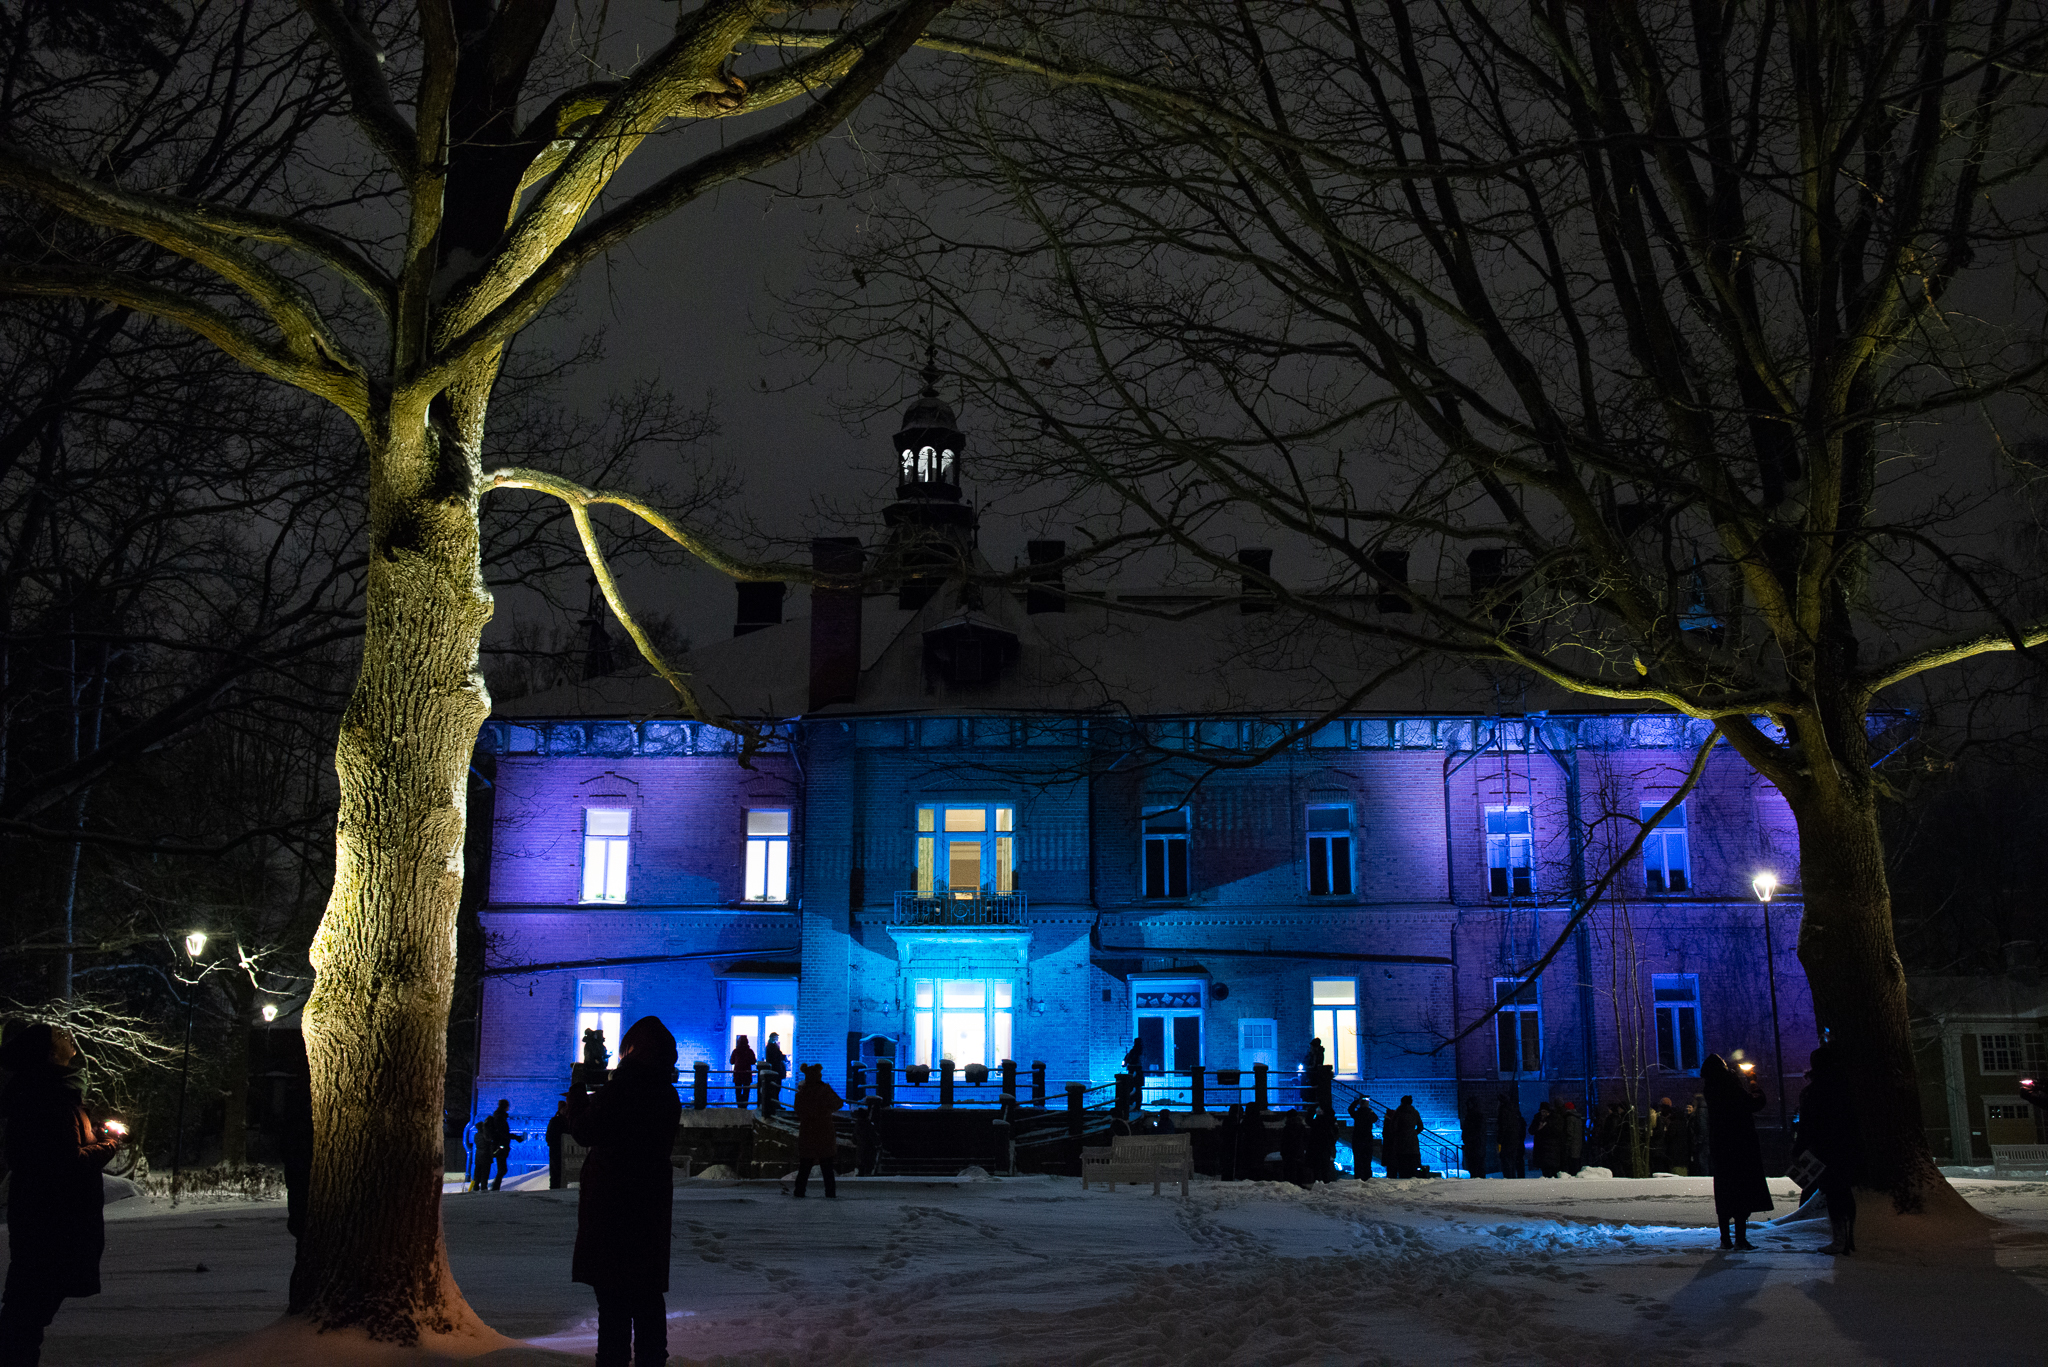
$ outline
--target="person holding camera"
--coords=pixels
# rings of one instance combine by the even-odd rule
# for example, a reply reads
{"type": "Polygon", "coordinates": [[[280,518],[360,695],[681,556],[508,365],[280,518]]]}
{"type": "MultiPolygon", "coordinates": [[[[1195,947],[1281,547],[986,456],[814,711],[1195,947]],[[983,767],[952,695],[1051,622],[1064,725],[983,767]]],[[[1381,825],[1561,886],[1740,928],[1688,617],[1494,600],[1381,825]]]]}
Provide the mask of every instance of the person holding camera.
{"type": "Polygon", "coordinates": [[[101,1170],[119,1148],[118,1126],[96,1127],[82,1101],[84,1078],[71,1032],[45,1022],[33,1022],[18,1030],[0,1050],[0,1065],[13,1074],[0,1094],[0,1110],[7,1122],[5,1153],[11,1173],[8,1215],[10,1260],[0,1301],[0,1367],[35,1367],[44,1335],[64,1298],[98,1295],[100,1291],[100,1262],[105,1243],[101,1170]]]}
{"type": "Polygon", "coordinates": [[[1702,1063],[1701,1078],[1706,1107],[1709,1150],[1713,1156],[1711,1177],[1722,1249],[1753,1249],[1746,1235],[1750,1215],[1774,1209],[1766,1181],[1754,1117],[1765,1105],[1764,1091],[1754,1077],[1737,1073],[1722,1056],[1713,1053],[1702,1063]]]}

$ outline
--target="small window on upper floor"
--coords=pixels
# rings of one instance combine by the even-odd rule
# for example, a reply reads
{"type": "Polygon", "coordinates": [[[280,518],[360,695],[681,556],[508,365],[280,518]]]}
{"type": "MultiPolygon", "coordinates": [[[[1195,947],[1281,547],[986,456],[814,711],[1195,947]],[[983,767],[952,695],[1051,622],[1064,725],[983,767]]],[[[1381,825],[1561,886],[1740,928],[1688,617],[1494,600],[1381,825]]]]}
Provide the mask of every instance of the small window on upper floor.
{"type": "Polygon", "coordinates": [[[1316,804],[1306,807],[1308,893],[1313,896],[1349,896],[1353,890],[1352,811],[1348,805],[1316,804]]]}
{"type": "Polygon", "coordinates": [[[588,903],[622,903],[626,900],[631,814],[631,809],[609,808],[586,808],[585,825],[582,901],[588,903]]]}
{"type": "MultiPolygon", "coordinates": [[[[1652,895],[1685,893],[1691,890],[1687,817],[1687,803],[1678,803],[1648,834],[1643,847],[1647,891],[1652,895]]],[[[1653,820],[1664,803],[1641,803],[1640,818],[1646,825],[1653,820]]]]}
{"type": "Polygon", "coordinates": [[[1490,895],[1497,897],[1527,897],[1533,895],[1533,839],[1530,810],[1525,807],[1488,806],[1485,810],[1486,836],[1490,895]]]}
{"type": "Polygon", "coordinates": [[[1170,899],[1187,897],[1189,893],[1188,808],[1177,807],[1150,812],[1143,817],[1143,846],[1142,895],[1146,898],[1170,899]]]}
{"type": "Polygon", "coordinates": [[[789,841],[791,812],[787,809],[750,809],[747,813],[747,839],[745,873],[745,900],[780,903],[788,900],[789,841]]]}
{"type": "Polygon", "coordinates": [[[2044,1066],[2043,1036],[2038,1034],[2005,1033],[1993,1034],[1978,1035],[1980,1073],[2041,1072],[2044,1066]]]}

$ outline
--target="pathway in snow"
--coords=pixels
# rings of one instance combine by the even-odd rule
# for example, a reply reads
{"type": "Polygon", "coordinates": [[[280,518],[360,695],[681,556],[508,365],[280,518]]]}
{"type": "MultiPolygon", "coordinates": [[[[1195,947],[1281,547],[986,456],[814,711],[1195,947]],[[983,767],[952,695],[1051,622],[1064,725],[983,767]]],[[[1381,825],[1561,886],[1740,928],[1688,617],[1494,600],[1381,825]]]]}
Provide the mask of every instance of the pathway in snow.
{"type": "MultiPolygon", "coordinates": [[[[689,1181],[677,1188],[671,1324],[675,1359],[756,1364],[1248,1364],[1391,1363],[1724,1364],[2041,1361],[2048,1314],[2048,1183],[1958,1182],[1973,1204],[2007,1222],[1988,1251],[1815,1257],[1825,1226],[1760,1230],[1758,1253],[1719,1252],[1704,1179],[1342,1183],[1305,1192],[1277,1184],[1197,1183],[1189,1202],[1140,1188],[1082,1192],[1071,1178],[996,1181],[843,1180],[837,1201],[788,1199],[774,1183],[689,1181]]],[[[104,1295],[65,1305],[44,1358],[53,1367],[156,1363],[270,1322],[282,1304],[291,1250],[277,1205],[152,1208],[131,1200],[111,1207],[104,1295]]],[[[455,1271],[473,1306],[499,1330],[587,1361],[593,1344],[589,1290],[566,1282],[575,1192],[454,1195],[444,1203],[455,1271]]]]}

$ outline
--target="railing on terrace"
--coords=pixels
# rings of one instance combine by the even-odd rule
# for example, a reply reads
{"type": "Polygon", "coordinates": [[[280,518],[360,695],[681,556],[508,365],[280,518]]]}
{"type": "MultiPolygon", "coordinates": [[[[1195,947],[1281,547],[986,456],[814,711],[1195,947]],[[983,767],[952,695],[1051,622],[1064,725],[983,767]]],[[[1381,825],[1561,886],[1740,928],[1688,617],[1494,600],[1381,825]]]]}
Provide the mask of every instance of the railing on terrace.
{"type": "MultiPolygon", "coordinates": [[[[1041,1116],[1035,1127],[1070,1129],[1076,1121],[1093,1133],[1130,1100],[1131,1079],[1123,1077],[1100,1083],[1049,1081],[1044,1066],[998,1065],[974,1072],[938,1067],[918,1071],[877,1060],[874,1066],[856,1065],[845,1089],[848,1104],[859,1104],[867,1095],[880,1094],[893,1106],[908,1109],[998,1109],[1006,1093],[1041,1116]]],[[[1322,1101],[1322,1092],[1300,1073],[1256,1069],[1244,1071],[1203,1068],[1145,1075],[1138,1090],[1138,1109],[1222,1112],[1234,1104],[1261,1105],[1272,1115],[1322,1101]]],[[[675,1078],[686,1108],[733,1108],[739,1100],[732,1072],[697,1062],[679,1067],[675,1078]]],[[[1419,1137],[1423,1162],[1438,1173],[1464,1169],[1460,1141],[1426,1126],[1419,1137]]],[[[749,1076],[744,1098],[748,1110],[787,1111],[793,1102],[794,1079],[784,1078],[764,1091],[762,1069],[749,1076]]],[[[1383,1119],[1393,1103],[1367,1094],[1356,1083],[1334,1079],[1330,1084],[1335,1109],[1343,1119],[1353,1098],[1363,1097],[1383,1119]]],[[[541,1116],[525,1126],[539,1134],[541,1116]]]]}
{"type": "Polygon", "coordinates": [[[1021,926],[1027,909],[1025,893],[978,892],[969,894],[904,892],[895,893],[891,924],[924,927],[1021,926]]]}

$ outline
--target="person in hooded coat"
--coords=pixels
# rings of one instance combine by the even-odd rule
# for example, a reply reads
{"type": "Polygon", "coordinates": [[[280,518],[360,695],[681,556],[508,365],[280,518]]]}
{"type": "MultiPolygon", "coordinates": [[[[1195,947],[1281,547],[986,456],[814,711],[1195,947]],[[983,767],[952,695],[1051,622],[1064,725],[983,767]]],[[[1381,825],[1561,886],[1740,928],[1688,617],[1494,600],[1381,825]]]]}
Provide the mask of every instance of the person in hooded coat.
{"type": "Polygon", "coordinates": [[[1552,1112],[1558,1126],[1560,1171],[1576,1176],[1584,1167],[1585,1129],[1584,1118],[1577,1112],[1575,1103],[1567,1099],[1560,1110],[1552,1112]]]}
{"type": "Polygon", "coordinates": [[[1554,1178],[1558,1175],[1561,1153],[1560,1130],[1556,1108],[1548,1101],[1540,1104],[1528,1127],[1532,1142],[1531,1153],[1536,1167],[1544,1178],[1554,1178]]]}
{"type": "Polygon", "coordinates": [[[805,1196],[811,1165],[822,1166],[825,1197],[835,1199],[837,1143],[835,1116],[844,1104],[842,1098],[822,1078],[822,1065],[813,1064],[803,1067],[803,1080],[794,1094],[793,1109],[798,1124],[797,1173],[793,1196],[800,1199],[805,1196]]]}
{"type": "Polygon", "coordinates": [[[1347,1109],[1352,1125],[1351,1141],[1354,1155],[1354,1169],[1358,1180],[1369,1180],[1372,1176],[1374,1152],[1374,1129],[1380,1119],[1365,1096],[1361,1094],[1353,1098],[1347,1109]]]}
{"type": "Polygon", "coordinates": [[[1496,1133],[1503,1178],[1523,1178],[1526,1174],[1526,1152],[1524,1145],[1526,1126],[1515,1092],[1511,1089],[1503,1092],[1497,1105],[1496,1133]]]}
{"type": "Polygon", "coordinates": [[[1715,1159],[1711,1176],[1722,1248],[1751,1249],[1746,1224],[1753,1213],[1773,1210],[1753,1117],[1766,1104],[1762,1087],[1752,1078],[1741,1078],[1718,1053],[1704,1059],[1700,1074],[1710,1131],[1709,1144],[1715,1159]],[[1731,1240],[1730,1221],[1736,1226],[1731,1240]]]}
{"type": "Polygon", "coordinates": [[[1823,1254],[1849,1255],[1855,1252],[1854,1229],[1857,1211],[1853,1188],[1863,1173],[1862,1142],[1849,1082],[1836,1045],[1824,1044],[1811,1055],[1811,1081],[1802,1094],[1793,1146],[1795,1154],[1808,1151],[1824,1164],[1817,1183],[1826,1200],[1833,1238],[1818,1251],[1823,1254]]]}
{"type": "Polygon", "coordinates": [[[1312,1160],[1316,1181],[1333,1182],[1337,1180],[1336,1151],[1339,1140],[1338,1127],[1334,1111],[1328,1105],[1318,1105],[1307,1122],[1311,1138],[1312,1160]]]}
{"type": "Polygon", "coordinates": [[[1422,1121],[1410,1095],[1404,1095],[1397,1106],[1386,1115],[1382,1127],[1382,1144],[1384,1164],[1390,1178],[1415,1178],[1421,1171],[1419,1136],[1422,1128],[1422,1121]]]}
{"type": "Polygon", "coordinates": [[[1476,1096],[1468,1096],[1460,1113],[1461,1144],[1466,1170],[1471,1178],[1483,1178],[1489,1169],[1485,1141],[1485,1117],[1476,1096]]]}
{"type": "Polygon", "coordinates": [[[11,1176],[8,1217],[10,1261],[0,1301],[0,1367],[31,1367],[38,1362],[44,1333],[65,1297],[97,1295],[101,1291],[99,1265],[104,1246],[102,1169],[118,1148],[118,1138],[99,1131],[82,1105],[83,1075],[70,1032],[41,1021],[26,1025],[0,1049],[0,1065],[13,1073],[0,1097],[0,1110],[7,1122],[5,1148],[11,1176]]]}
{"type": "Polygon", "coordinates": [[[881,1102],[880,1097],[870,1096],[862,1107],[856,1111],[853,1125],[858,1175],[862,1177],[874,1176],[879,1165],[880,1141],[878,1121],[881,1102]]]}
{"type": "Polygon", "coordinates": [[[682,1108],[673,1083],[676,1041],[657,1016],[636,1020],[620,1043],[614,1077],[593,1097],[578,1079],[568,1095],[570,1134],[587,1149],[582,1172],[571,1280],[592,1286],[598,1303],[597,1367],[658,1367],[667,1357],[665,1296],[669,1281],[672,1204],[672,1153],[682,1108]]]}
{"type": "Polygon", "coordinates": [[[778,1032],[771,1032],[761,1055],[757,1079],[759,1111],[772,1114],[782,1108],[780,1088],[789,1073],[789,1061],[780,1044],[778,1032]]]}
{"type": "Polygon", "coordinates": [[[310,1078],[295,1075],[284,1080],[277,1118],[277,1138],[287,1195],[287,1230],[296,1240],[303,1233],[305,1204],[309,1193],[314,1151],[314,1133],[310,1078]]]}
{"type": "Polygon", "coordinates": [[[1231,1104],[1217,1128],[1215,1138],[1215,1152],[1217,1156],[1218,1176],[1222,1181],[1232,1181],[1238,1178],[1238,1150],[1244,1123],[1244,1107],[1240,1104],[1231,1104]]]}
{"type": "Polygon", "coordinates": [[[1265,1180],[1267,1157],[1272,1150],[1272,1138],[1266,1126],[1266,1111],[1255,1102],[1245,1108],[1242,1127],[1239,1132],[1236,1171],[1238,1180],[1265,1180]]]}
{"type": "Polygon", "coordinates": [[[1301,1112],[1296,1110],[1287,1114],[1280,1138],[1280,1150],[1284,1180],[1304,1189],[1313,1185],[1314,1179],[1310,1137],[1301,1112]]]}
{"type": "Polygon", "coordinates": [[[756,1058],[746,1034],[740,1034],[729,1057],[736,1108],[743,1111],[748,1109],[749,1098],[756,1058]]]}

